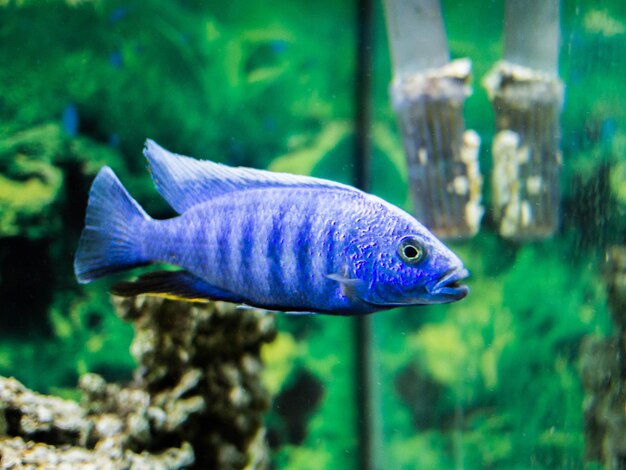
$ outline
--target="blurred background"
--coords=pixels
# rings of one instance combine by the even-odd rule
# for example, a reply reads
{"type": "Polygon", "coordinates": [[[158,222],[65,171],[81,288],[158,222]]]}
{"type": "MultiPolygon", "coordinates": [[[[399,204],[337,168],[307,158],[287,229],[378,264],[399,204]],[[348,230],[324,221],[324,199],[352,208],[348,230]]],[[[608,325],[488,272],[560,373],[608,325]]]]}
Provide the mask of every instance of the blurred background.
{"type": "MultiPolygon", "coordinates": [[[[148,213],[160,219],[174,215],[154,190],[141,151],[146,137],[173,151],[230,164],[312,175],[360,185],[406,210],[413,211],[403,142],[389,94],[392,71],[383,4],[354,1],[159,1],[0,0],[0,375],[14,376],[38,391],[72,397],[79,375],[93,370],[109,380],[130,381],[134,364],[128,350],[133,329],[113,314],[108,292],[109,280],[81,287],[74,279],[72,261],[84,215],[89,185],[99,168],[109,164],[148,213]]],[[[606,432],[599,423],[613,416],[593,417],[596,393],[622,381],[622,369],[589,355],[590,346],[623,336],[623,327],[612,323],[620,309],[607,301],[611,283],[605,267],[613,246],[626,244],[626,6],[619,0],[594,1],[566,0],[561,3],[559,76],[565,87],[560,136],[562,158],[559,225],[554,234],[538,240],[513,240],[502,235],[492,208],[492,144],[497,131],[495,112],[481,80],[503,56],[504,2],[444,0],[442,6],[450,57],[472,59],[472,93],[464,103],[465,124],[479,135],[484,215],[477,235],[450,244],[472,273],[469,298],[448,306],[398,309],[369,317],[365,330],[352,318],[277,315],[279,336],[263,350],[265,383],[273,396],[273,407],[266,420],[275,469],[384,468],[581,468],[584,461],[625,462],[626,450],[615,444],[615,461],[600,451],[606,432]],[[607,371],[589,387],[584,371],[589,368],[607,371]]],[[[618,357],[624,341],[614,340],[605,356],[618,357]]]]}

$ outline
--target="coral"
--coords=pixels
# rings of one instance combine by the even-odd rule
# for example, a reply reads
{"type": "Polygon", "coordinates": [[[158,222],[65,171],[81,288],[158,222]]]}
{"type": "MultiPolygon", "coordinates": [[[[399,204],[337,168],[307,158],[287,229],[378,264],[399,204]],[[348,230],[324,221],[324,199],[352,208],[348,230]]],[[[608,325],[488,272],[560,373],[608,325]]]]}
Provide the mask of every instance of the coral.
{"type": "Polygon", "coordinates": [[[170,448],[158,454],[143,453],[138,454],[128,450],[121,454],[112,454],[109,448],[89,450],[82,447],[65,447],[61,448],[37,442],[25,441],[19,437],[0,440],[0,462],[4,468],[15,470],[44,470],[54,468],[61,470],[77,469],[81,470],[130,468],[140,470],[173,470],[189,468],[194,459],[193,451],[190,445],[186,443],[179,448],[170,448]]]}
{"type": "Polygon", "coordinates": [[[88,425],[84,412],[77,403],[52,397],[37,394],[27,389],[15,379],[1,379],[0,384],[0,435],[18,435],[30,440],[35,440],[57,444],[67,444],[80,441],[81,434],[88,425]]]}
{"type": "Polygon", "coordinates": [[[493,104],[496,117],[497,133],[494,138],[492,151],[493,157],[492,183],[494,214],[499,226],[499,232],[503,237],[518,240],[544,238],[552,235],[557,228],[560,196],[559,176],[562,163],[562,153],[560,149],[560,124],[559,117],[563,101],[564,85],[555,75],[503,61],[494,66],[493,70],[486,76],[483,83],[493,104]]]}
{"type": "Polygon", "coordinates": [[[117,312],[124,319],[133,323],[136,333],[131,349],[138,364],[133,383],[127,386],[109,384],[98,374],[84,374],[79,381],[82,404],[32,392],[14,379],[0,379],[0,434],[8,437],[0,440],[0,463],[4,468],[11,463],[17,466],[36,465],[43,469],[54,462],[108,468],[132,465],[136,468],[264,468],[268,462],[262,418],[269,405],[269,394],[261,385],[260,345],[273,340],[275,333],[273,315],[257,310],[236,310],[234,306],[224,303],[199,304],[143,297],[116,301],[117,312]]]}
{"type": "Polygon", "coordinates": [[[162,424],[165,439],[170,429],[175,429],[192,416],[186,425],[183,437],[190,440],[197,453],[197,462],[202,468],[243,466],[251,460],[247,453],[262,425],[263,412],[269,407],[269,395],[262,386],[259,377],[262,367],[259,357],[261,344],[273,340],[275,334],[273,317],[266,312],[255,310],[233,310],[233,306],[224,303],[208,304],[202,307],[195,304],[139,297],[133,300],[125,300],[118,304],[118,310],[124,318],[134,323],[137,334],[130,349],[139,364],[136,377],[152,395],[155,404],[161,404],[167,418],[162,424]]]}
{"type": "Polygon", "coordinates": [[[463,114],[463,102],[470,93],[469,82],[471,63],[468,59],[458,59],[439,68],[395,76],[391,86],[391,102],[397,113],[407,158],[409,181],[413,197],[414,211],[419,219],[436,234],[447,239],[469,238],[477,232],[483,212],[481,204],[482,177],[479,170],[478,157],[480,138],[476,132],[465,129],[463,114]]]}
{"type": "Polygon", "coordinates": [[[4,468],[18,469],[47,468],[86,468],[117,468],[176,469],[188,468],[195,460],[193,447],[187,442],[183,442],[178,448],[161,446],[158,452],[132,451],[131,440],[147,446],[151,441],[150,424],[147,419],[141,419],[143,413],[161,417],[166,412],[156,407],[149,407],[150,396],[140,390],[124,389],[106,384],[100,376],[89,375],[82,378],[81,385],[88,403],[83,408],[76,402],[38,394],[27,389],[15,379],[0,378],[0,435],[9,437],[0,438],[0,465],[4,468]],[[107,387],[109,392],[120,393],[115,399],[108,397],[118,408],[94,413],[94,405],[107,387]],[[118,416],[115,412],[125,412],[127,416],[118,416]]]}

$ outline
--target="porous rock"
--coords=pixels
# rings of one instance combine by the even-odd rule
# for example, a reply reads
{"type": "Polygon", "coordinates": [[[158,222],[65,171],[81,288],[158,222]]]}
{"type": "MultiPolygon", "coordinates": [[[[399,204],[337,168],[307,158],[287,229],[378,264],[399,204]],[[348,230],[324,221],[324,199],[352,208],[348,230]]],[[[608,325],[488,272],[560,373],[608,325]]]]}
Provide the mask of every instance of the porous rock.
{"type": "Polygon", "coordinates": [[[118,316],[133,323],[136,333],[131,350],[138,364],[133,382],[128,385],[110,384],[94,373],[80,377],[79,386],[83,396],[81,403],[38,394],[29,390],[16,380],[0,378],[0,437],[0,468],[22,469],[41,468],[114,468],[152,469],[201,468],[235,469],[268,467],[268,455],[262,418],[270,403],[270,396],[260,381],[260,349],[262,344],[274,340],[274,316],[259,310],[242,310],[225,303],[193,303],[145,297],[114,300],[118,316]]]}

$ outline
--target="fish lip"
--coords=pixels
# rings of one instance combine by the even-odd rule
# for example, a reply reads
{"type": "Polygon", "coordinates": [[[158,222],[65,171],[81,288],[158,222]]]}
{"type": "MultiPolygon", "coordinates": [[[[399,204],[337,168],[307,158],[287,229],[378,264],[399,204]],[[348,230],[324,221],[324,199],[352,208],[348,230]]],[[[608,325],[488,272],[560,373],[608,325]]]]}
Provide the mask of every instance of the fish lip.
{"type": "Polygon", "coordinates": [[[465,285],[456,283],[460,280],[464,279],[469,276],[469,271],[463,267],[450,269],[437,281],[425,286],[425,292],[420,292],[418,296],[404,299],[396,302],[388,301],[377,302],[370,299],[359,299],[364,303],[380,309],[385,308],[404,307],[418,305],[422,305],[441,304],[453,302],[462,299],[468,295],[470,289],[465,285]]]}
{"type": "Polygon", "coordinates": [[[463,267],[459,268],[454,268],[443,275],[438,281],[427,288],[428,292],[435,295],[443,295],[452,299],[459,300],[467,296],[469,292],[469,288],[463,284],[458,284],[459,281],[468,277],[470,272],[466,268],[463,267]]]}

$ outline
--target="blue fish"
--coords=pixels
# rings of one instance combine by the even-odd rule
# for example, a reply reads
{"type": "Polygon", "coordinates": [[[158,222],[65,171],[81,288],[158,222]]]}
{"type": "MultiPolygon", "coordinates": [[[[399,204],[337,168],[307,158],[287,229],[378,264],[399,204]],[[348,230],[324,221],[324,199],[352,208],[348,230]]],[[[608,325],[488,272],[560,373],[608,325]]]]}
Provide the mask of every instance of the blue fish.
{"type": "Polygon", "coordinates": [[[100,170],[90,190],[85,226],[78,245],[74,266],[78,282],[87,283],[108,274],[152,263],[166,263],[183,269],[175,271],[157,271],[140,276],[136,281],[119,283],[113,287],[113,294],[125,296],[148,294],[195,300],[216,299],[285,312],[348,315],[365,314],[401,306],[446,303],[465,298],[469,289],[458,282],[469,275],[460,259],[411,215],[377,197],[343,184],[324,179],[229,166],[170,153],[149,139],[144,150],[156,188],[179,215],[168,220],[156,220],[150,217],[128,193],[108,166],[100,170]]]}

